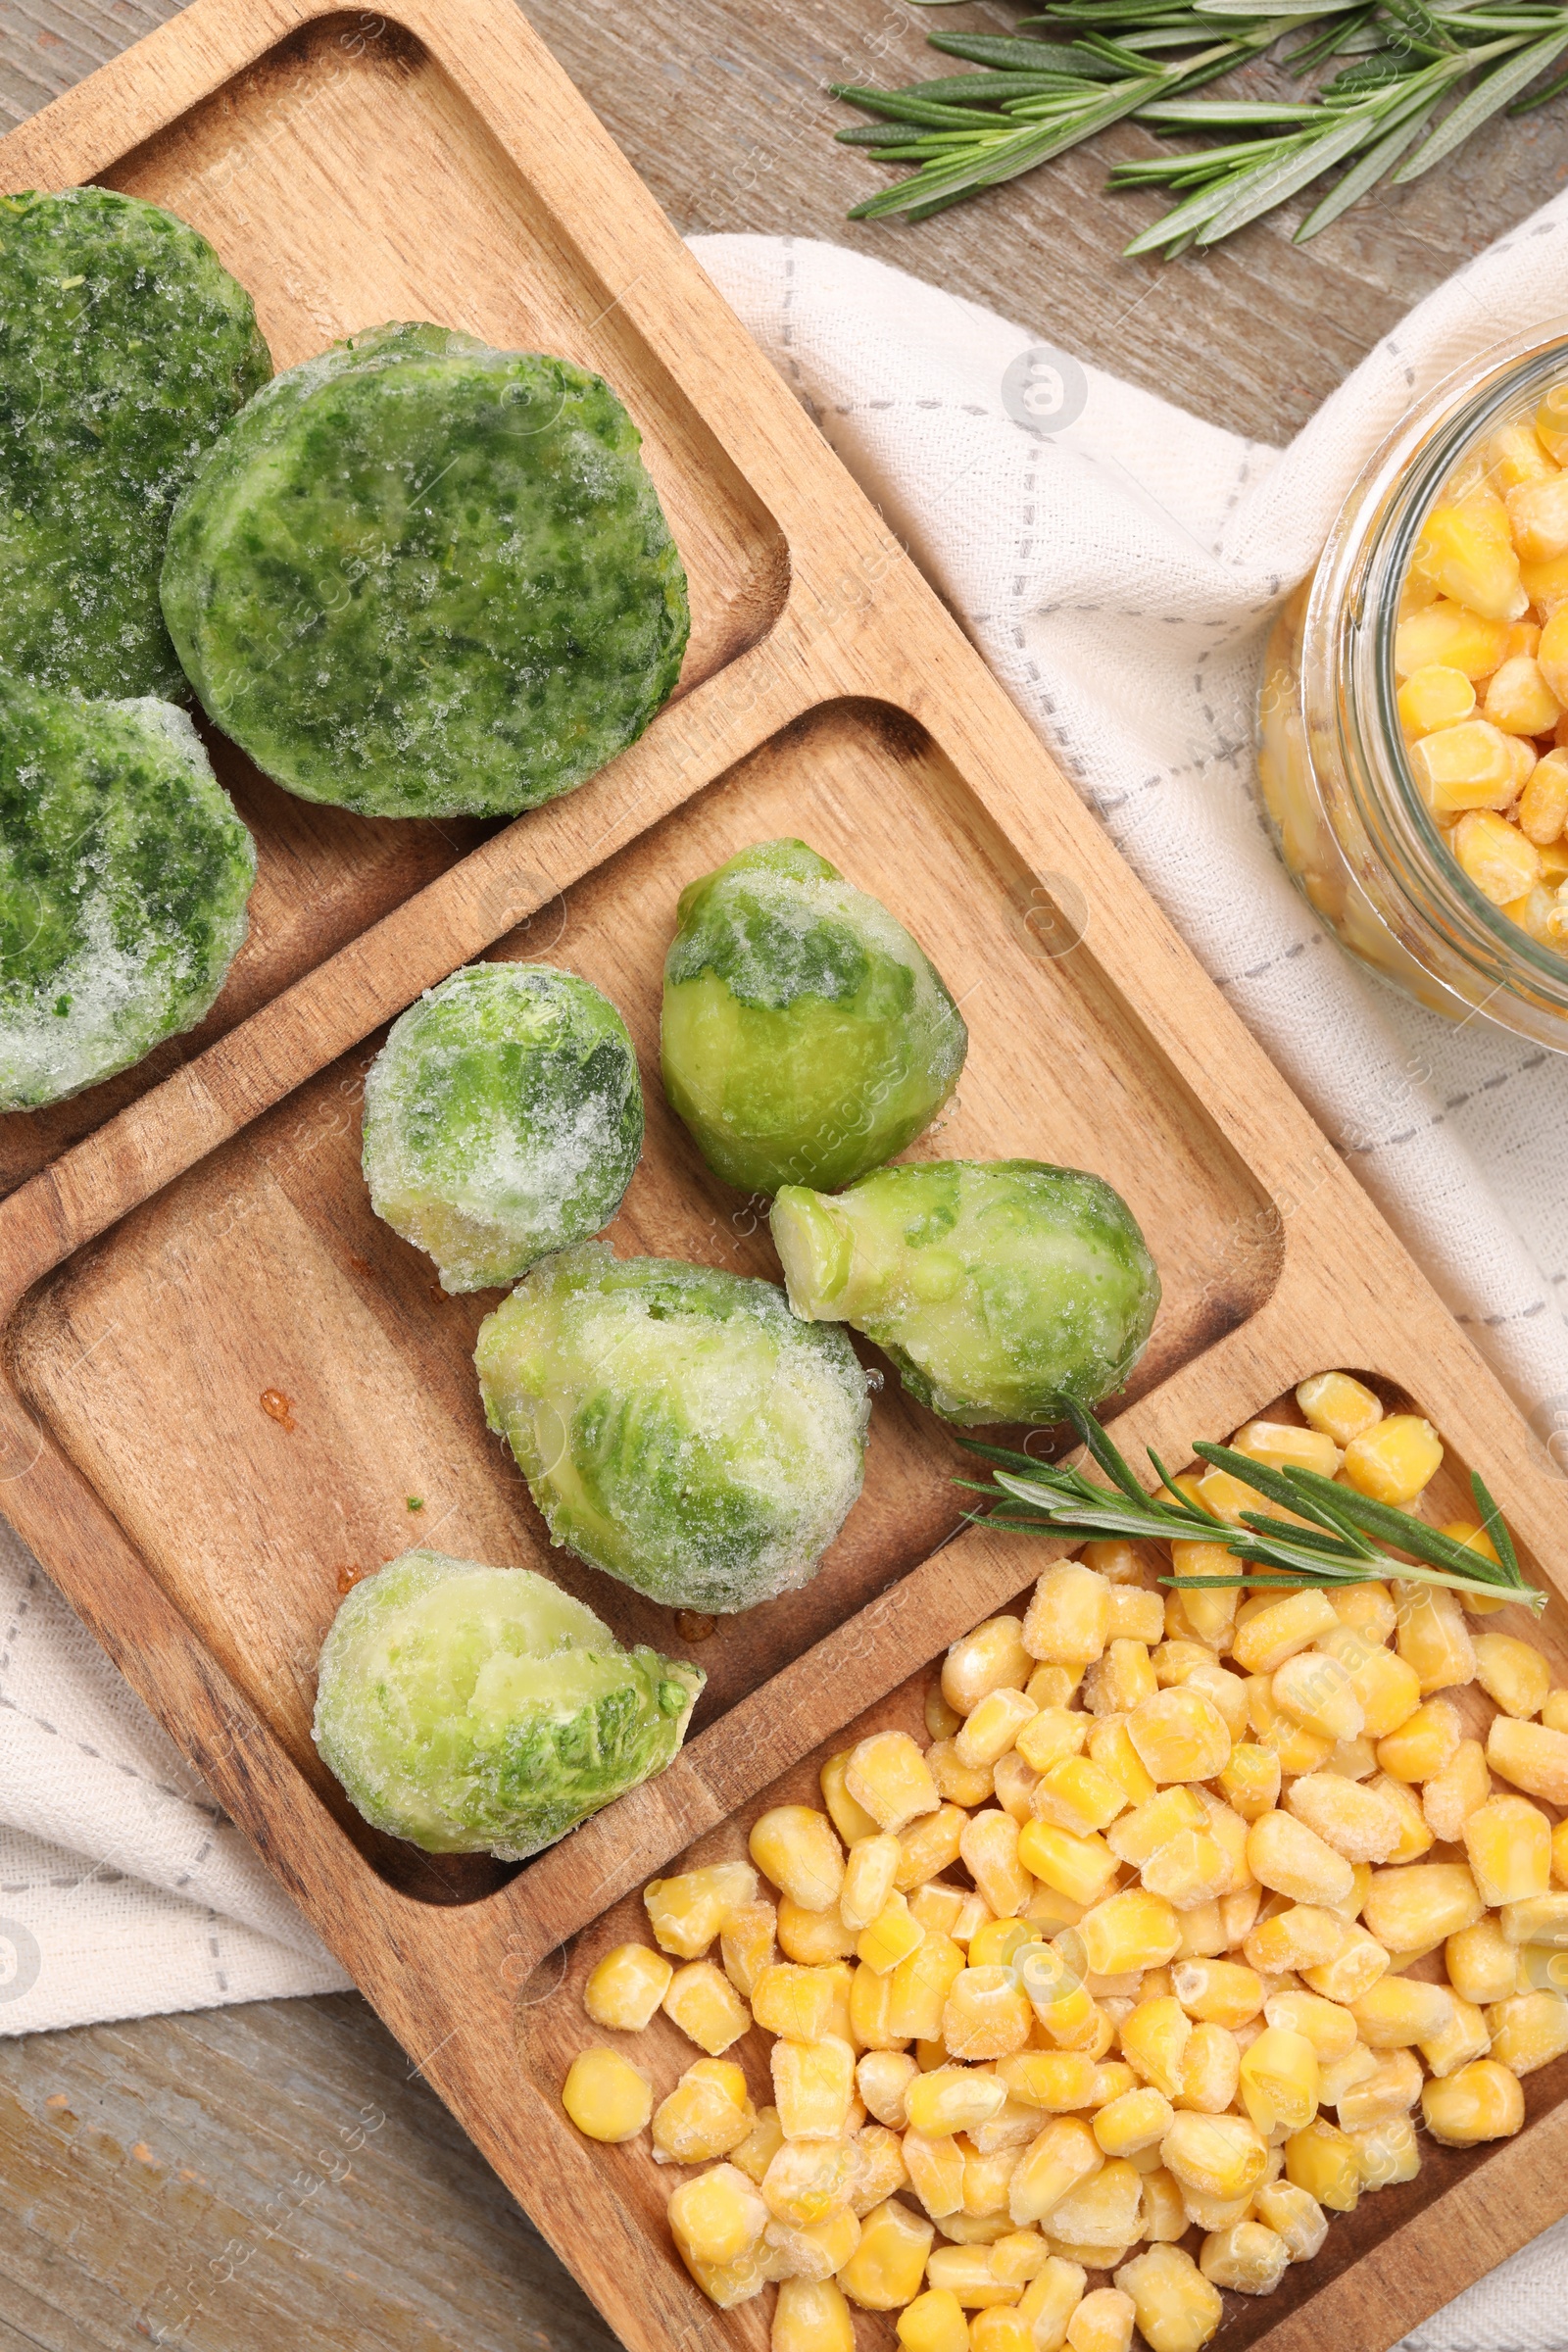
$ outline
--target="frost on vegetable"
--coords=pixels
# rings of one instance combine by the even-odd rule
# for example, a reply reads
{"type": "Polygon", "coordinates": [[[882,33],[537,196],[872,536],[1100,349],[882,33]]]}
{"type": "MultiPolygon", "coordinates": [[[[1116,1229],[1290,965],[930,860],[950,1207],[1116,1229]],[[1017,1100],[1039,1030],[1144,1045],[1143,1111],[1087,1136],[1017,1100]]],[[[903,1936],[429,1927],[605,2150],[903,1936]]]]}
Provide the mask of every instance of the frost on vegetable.
{"type": "Polygon", "coordinates": [[[73,1094],[140,1059],[162,1039],[191,1026],[207,1013],[246,934],[246,902],[255,874],[255,850],[183,710],[156,701],[85,702],[38,691],[0,673],[0,1110],[36,1107],[73,1094]]]}
{"type": "Polygon", "coordinates": [[[1092,1174],[1028,1160],[929,1162],[882,1168],[835,1199],[789,1186],[775,1200],[771,1225],[795,1311],[806,1318],[846,1320],[889,1353],[915,1398],[946,1418],[966,1425],[1006,1422],[1047,1423],[1058,1418],[1064,1396],[1089,1406],[1120,1386],[1145,1347],[1161,1294],[1155,1266],[1127,1204],[1109,1185],[1092,1174]]]}
{"type": "Polygon", "coordinates": [[[161,613],[158,580],[171,511],[219,432],[272,371],[250,300],[198,232],[152,205],[98,186],[0,197],[0,595],[4,667],[38,686],[91,697],[186,699],[188,690],[161,613]]]}
{"type": "Polygon", "coordinates": [[[361,1813],[374,1826],[436,1852],[487,1850],[504,1859],[524,1859],[672,1761],[707,1676],[645,1645],[625,1650],[592,1611],[536,1572],[488,1566],[416,1548],[354,1587],[337,1613],[320,1654],[314,1735],[320,1753],[361,1813]]]}
{"type": "Polygon", "coordinates": [[[476,1358],[489,1424],[505,1435],[557,1543],[661,1602],[719,1613],[741,1610],[808,1581],[860,1490],[869,1407],[866,1378],[843,1331],[802,1323],[774,1285],[710,1268],[655,1258],[616,1260],[603,1244],[586,1243],[541,1263],[481,1326],[476,1358]]]}
{"type": "Polygon", "coordinates": [[[931,1122],[956,1086],[968,1044],[966,1028],[943,980],[917,944],[880,902],[847,883],[833,865],[800,841],[778,840],[751,848],[685,889],[679,900],[676,936],[666,956],[662,1007],[662,1066],[666,1095],[715,1173],[742,1190],[772,1193],[788,1182],[833,1191],[902,1151],[931,1122]]]}
{"type": "Polygon", "coordinates": [[[438,326],[391,323],[277,376],[238,417],[179,505],[171,534],[162,589],[169,627],[205,709],[265,771],[301,796],[378,815],[495,814],[529,808],[578,786],[641,733],[674,687],[689,629],[685,575],[624,405],[602,379],[559,358],[499,350],[438,326]]]}
{"type": "Polygon", "coordinates": [[[632,1042],[617,1010],[591,983],[552,966],[501,962],[465,967],[438,985],[397,1020],[366,1082],[363,1167],[377,1215],[436,1259],[444,1288],[454,1294],[510,1282],[546,1254],[598,1232],[612,1218],[638,1162],[643,1137],[642,1096],[632,1042]]]}

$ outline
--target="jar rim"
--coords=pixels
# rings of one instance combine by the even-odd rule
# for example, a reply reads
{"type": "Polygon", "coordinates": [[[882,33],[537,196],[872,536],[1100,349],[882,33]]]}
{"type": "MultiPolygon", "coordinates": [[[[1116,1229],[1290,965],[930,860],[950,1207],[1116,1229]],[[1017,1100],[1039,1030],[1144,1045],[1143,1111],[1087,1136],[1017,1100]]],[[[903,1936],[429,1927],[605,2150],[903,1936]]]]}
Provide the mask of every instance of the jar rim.
{"type": "Polygon", "coordinates": [[[1357,816],[1413,931],[1440,932],[1448,951],[1488,987],[1478,1010],[1504,992],[1568,1016],[1568,955],[1537,942],[1470,880],[1424,801],[1407,757],[1397,711],[1394,653],[1400,592],[1419,531],[1444,485],[1472,446],[1522,407],[1539,379],[1568,372],[1568,314],[1544,322],[1522,349],[1517,338],[1493,346],[1443,379],[1394,427],[1368,464],[1338,515],[1310,591],[1303,644],[1318,651],[1318,692],[1331,698],[1346,780],[1357,816]]]}

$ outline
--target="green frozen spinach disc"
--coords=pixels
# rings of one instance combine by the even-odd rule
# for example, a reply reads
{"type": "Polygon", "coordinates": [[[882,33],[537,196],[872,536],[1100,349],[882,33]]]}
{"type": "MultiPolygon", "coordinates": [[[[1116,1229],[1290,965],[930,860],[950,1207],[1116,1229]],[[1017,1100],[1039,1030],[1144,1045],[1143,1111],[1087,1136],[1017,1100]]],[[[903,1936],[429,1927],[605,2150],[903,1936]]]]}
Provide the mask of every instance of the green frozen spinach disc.
{"type": "Polygon", "coordinates": [[[604,1244],[589,1242],[541,1262],[480,1328],[476,1358],[489,1426],[504,1433],[557,1543],[662,1603],[720,1613],[742,1610],[808,1581],[861,1489],[869,1402],[866,1377],[841,1328],[800,1322],[775,1285],[711,1268],[660,1258],[615,1259],[604,1244]]]}
{"type": "Polygon", "coordinates": [[[255,850],[183,710],[151,699],[88,703],[39,692],[0,673],[0,1110],[37,1107],[77,1092],[144,1056],[160,1040],[194,1025],[209,1009],[246,934],[246,902],[255,874],[255,850]]]}
{"type": "Polygon", "coordinates": [[[501,962],[466,967],[439,984],[397,1020],[366,1082],[363,1165],[376,1213],[435,1259],[449,1293],[510,1283],[544,1255],[600,1231],[612,1218],[639,1160],[645,1121],[633,1043],[616,1008],[588,981],[550,966],[501,962]]]}
{"type": "Polygon", "coordinates": [[[276,377],[236,419],[180,504],[170,535],[163,599],[172,636],[206,710],[266,772],[301,796],[376,815],[500,814],[532,807],[577,787],[641,733],[674,687],[689,629],[685,575],[623,404],[603,380],[560,358],[496,349],[433,325],[388,324],[276,377]]]}
{"type": "Polygon", "coordinates": [[[436,1852],[489,1851],[505,1859],[525,1859],[673,1759],[706,1675],[644,1645],[627,1651],[591,1610],[533,1570],[492,1567],[418,1548],[400,1556],[355,1587],[341,1604],[320,1653],[314,1735],[320,1753],[361,1813],[376,1827],[436,1852]]]}
{"type": "Polygon", "coordinates": [[[171,511],[219,433],[272,370],[250,299],[198,232],[152,205],[97,186],[0,198],[0,664],[39,686],[94,697],[186,699],[188,691],[162,615],[159,578],[171,511]]]}
{"type": "Polygon", "coordinates": [[[967,1051],[967,1030],[947,986],[915,941],[881,902],[848,883],[831,863],[799,840],[781,839],[751,847],[683,890],[664,969],[662,1033],[665,1094],[714,1172],[743,1191],[772,1194],[788,1182],[833,1191],[900,1152],[926,1128],[953,1092],[967,1051]]]}

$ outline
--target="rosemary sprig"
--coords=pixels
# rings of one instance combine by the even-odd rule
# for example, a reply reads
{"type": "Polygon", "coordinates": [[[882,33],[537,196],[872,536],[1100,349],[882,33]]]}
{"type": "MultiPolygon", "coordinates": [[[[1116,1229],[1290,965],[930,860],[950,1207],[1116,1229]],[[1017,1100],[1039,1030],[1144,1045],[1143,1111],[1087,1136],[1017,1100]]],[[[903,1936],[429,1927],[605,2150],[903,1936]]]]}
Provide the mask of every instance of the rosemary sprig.
{"type": "Polygon", "coordinates": [[[1470,1477],[1478,1514],[1499,1556],[1494,1563],[1409,1512],[1373,1500],[1315,1472],[1294,1467],[1277,1471],[1228,1447],[1200,1442],[1191,1448],[1199,1458],[1227,1472],[1293,1518],[1282,1519],[1262,1510],[1244,1512],[1241,1527],[1219,1518],[1184,1495],[1152,1448],[1148,1452],[1161,1489],[1149,1494],[1096,1417],[1070,1401],[1064,1407],[1088,1453],[1110,1484],[1099,1485],[1078,1465],[1046,1465],[1016,1451],[969,1441],[970,1449],[998,1465],[988,1486],[962,1481],[978,1494],[1004,1496],[1022,1515],[986,1514],[987,1526],[1083,1537],[1207,1543],[1238,1559],[1236,1575],[1161,1577],[1176,1590],[1260,1586],[1331,1588],[1391,1578],[1495,1597],[1499,1590],[1533,1610],[1545,1607],[1546,1593],[1526,1584],[1501,1512],[1477,1472],[1470,1477]]]}
{"type": "Polygon", "coordinates": [[[1531,90],[1568,46],[1568,0],[1461,0],[1440,7],[1423,0],[1054,0],[1045,13],[1023,19],[1015,35],[930,33],[930,45],[980,70],[887,90],[834,84],[834,94],[879,120],[839,132],[840,140],[917,169],[853,207],[851,219],[880,219],[898,213],[914,222],[1030,170],[1127,117],[1160,128],[1219,135],[1219,144],[1125,162],[1110,171],[1111,189],[1163,185],[1180,198],[1175,207],[1127,245],[1128,255],[1211,246],[1343,165],[1344,173],[1301,222],[1295,239],[1305,242],[1385,178],[1401,185],[1433,168],[1502,108],[1525,113],[1568,89],[1568,73],[1531,90]],[[1300,33],[1307,35],[1280,61],[1297,75],[1334,60],[1348,61],[1324,86],[1298,103],[1192,94],[1300,33]]]}

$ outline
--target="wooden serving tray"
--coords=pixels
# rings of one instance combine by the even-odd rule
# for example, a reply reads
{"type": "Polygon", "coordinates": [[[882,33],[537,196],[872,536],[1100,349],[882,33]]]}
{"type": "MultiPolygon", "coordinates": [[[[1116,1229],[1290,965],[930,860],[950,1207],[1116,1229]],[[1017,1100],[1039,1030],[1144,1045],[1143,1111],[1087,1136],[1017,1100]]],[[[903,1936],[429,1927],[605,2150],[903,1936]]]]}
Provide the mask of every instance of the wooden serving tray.
{"type": "MultiPolygon", "coordinates": [[[[639,742],[580,792],[506,826],[376,822],[291,800],[218,743],[213,748],[261,850],[251,940],[205,1029],[76,1102],[0,1122],[0,1503],[634,2352],[764,2344],[767,2299],[719,2315],[679,2269],[662,2220],[668,2180],[633,2149],[590,2149],[558,2105],[565,2061],[590,2035],[576,1994],[592,1954],[635,1917],[641,1884],[683,1852],[740,1853],[749,1822],[865,1724],[914,1719],[930,1662],[955,1636],[1015,1597],[1062,1545],[961,1526],[952,1437],[890,1385],[877,1399],[865,1494],[811,1586],[723,1625],[697,1653],[711,1679],[679,1761],[525,1868],[430,1858],[367,1829],[319,1766],[309,1734],[315,1650],[349,1579],[418,1542],[496,1562],[537,1562],[590,1600],[623,1639],[684,1649],[670,1615],[550,1547],[510,1456],[484,1430],[469,1355],[488,1298],[447,1299],[427,1263],[373,1218],[358,1166],[362,1076],[390,1019],[438,977],[483,954],[556,960],[604,986],[632,1026],[648,1093],[648,1146],[613,1241],[777,1277],[762,1219],[708,1174],[662,1100],[657,1051],[660,970],[680,886],[752,840],[801,833],[911,925],[960,998],[973,1041],[959,1100],[923,1153],[1038,1155],[1096,1168],[1126,1194],[1161,1265],[1166,1301],[1117,1429],[1181,1460],[1193,1436],[1225,1434],[1316,1368],[1348,1365],[1431,1414],[1458,1464],[1482,1464],[1540,1578],[1551,1579],[1568,1536],[1568,1494],[1498,1385],[1287,1089],[1119,858],[509,0],[405,0],[388,18],[298,0],[197,0],[178,19],[0,143],[0,188],[101,182],[159,201],[202,229],[250,290],[280,368],[387,318],[424,318],[600,368],[631,408],[691,580],[694,630],[678,695],[639,742]]],[[[1221,2347],[1384,2346],[1568,2207],[1568,2061],[1529,2080],[1527,2130],[1495,2150],[1428,2158],[1417,2182],[1367,2200],[1270,2302],[1229,2297],[1221,2347]]],[[[1568,1606],[1556,1601],[1545,1637],[1568,1676],[1568,1606]]],[[[678,2058],[655,2034],[646,2044],[664,2088],[678,2058]]],[[[892,2343],[890,2324],[859,2317],[865,2348],[892,2343]]]]}

